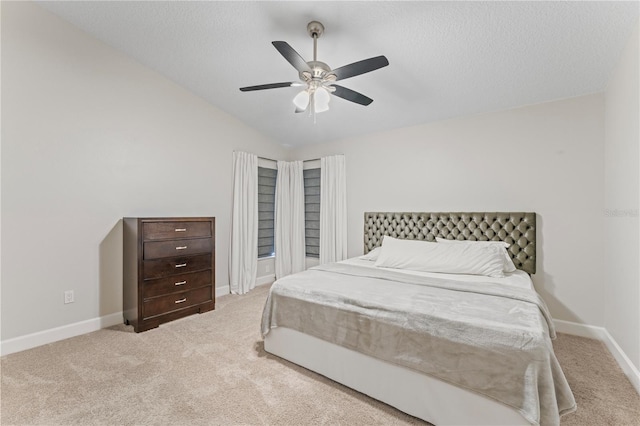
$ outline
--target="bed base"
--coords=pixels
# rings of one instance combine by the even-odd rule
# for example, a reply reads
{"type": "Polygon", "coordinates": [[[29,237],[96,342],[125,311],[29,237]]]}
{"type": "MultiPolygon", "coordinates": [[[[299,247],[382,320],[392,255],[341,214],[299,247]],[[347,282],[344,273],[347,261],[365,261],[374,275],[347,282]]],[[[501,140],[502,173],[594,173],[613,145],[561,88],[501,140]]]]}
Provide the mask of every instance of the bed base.
{"type": "Polygon", "coordinates": [[[437,425],[530,425],[515,409],[494,400],[406,368],[388,363],[282,326],[270,330],[264,341],[265,351],[316,372],[333,380],[392,406],[406,413],[437,425]]]}

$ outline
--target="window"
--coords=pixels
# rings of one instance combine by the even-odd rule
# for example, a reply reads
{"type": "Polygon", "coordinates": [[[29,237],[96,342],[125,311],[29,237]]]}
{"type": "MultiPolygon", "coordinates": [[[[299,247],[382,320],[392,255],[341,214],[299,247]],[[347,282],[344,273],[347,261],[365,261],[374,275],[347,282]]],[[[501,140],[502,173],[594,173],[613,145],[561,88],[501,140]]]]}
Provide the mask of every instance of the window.
{"type": "Polygon", "coordinates": [[[273,256],[275,251],[274,246],[275,190],[276,184],[277,170],[263,167],[258,167],[258,258],[263,258],[273,256]]]}
{"type": "Polygon", "coordinates": [[[319,242],[320,220],[320,186],[321,168],[309,169],[303,171],[304,181],[305,205],[305,233],[306,257],[310,257],[319,258],[319,242]]]}

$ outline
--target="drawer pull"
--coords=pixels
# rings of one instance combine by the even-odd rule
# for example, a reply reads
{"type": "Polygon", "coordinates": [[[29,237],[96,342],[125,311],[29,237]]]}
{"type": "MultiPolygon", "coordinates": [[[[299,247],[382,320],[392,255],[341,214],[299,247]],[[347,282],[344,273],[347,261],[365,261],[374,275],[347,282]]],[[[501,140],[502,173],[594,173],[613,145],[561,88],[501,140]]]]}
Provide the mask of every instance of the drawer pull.
{"type": "Polygon", "coordinates": [[[186,267],[187,265],[187,263],[182,263],[180,264],[176,264],[175,267],[178,268],[186,267]]]}
{"type": "Polygon", "coordinates": [[[177,228],[176,227],[175,232],[186,232],[186,228],[177,228]]]}
{"type": "Polygon", "coordinates": [[[180,246],[176,247],[176,250],[182,250],[187,249],[187,246],[180,246]]]}
{"type": "Polygon", "coordinates": [[[177,300],[173,303],[177,304],[181,303],[186,302],[187,298],[182,298],[184,299],[177,300]]]}
{"type": "Polygon", "coordinates": [[[187,282],[185,279],[184,281],[177,282],[176,281],[175,286],[178,286],[186,284],[187,282]]]}

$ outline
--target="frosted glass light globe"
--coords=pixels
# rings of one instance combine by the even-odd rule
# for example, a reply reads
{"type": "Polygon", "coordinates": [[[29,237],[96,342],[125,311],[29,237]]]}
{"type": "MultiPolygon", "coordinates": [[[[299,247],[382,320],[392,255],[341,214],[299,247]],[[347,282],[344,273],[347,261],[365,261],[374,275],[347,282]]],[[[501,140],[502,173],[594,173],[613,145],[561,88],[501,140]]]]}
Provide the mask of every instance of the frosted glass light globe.
{"type": "Polygon", "coordinates": [[[323,112],[329,110],[330,95],[328,91],[322,87],[320,87],[315,91],[314,98],[314,110],[318,113],[323,112]]]}
{"type": "Polygon", "coordinates": [[[304,90],[300,92],[294,97],[293,102],[296,107],[301,110],[306,110],[309,103],[309,98],[310,98],[309,94],[307,90],[304,90]]]}

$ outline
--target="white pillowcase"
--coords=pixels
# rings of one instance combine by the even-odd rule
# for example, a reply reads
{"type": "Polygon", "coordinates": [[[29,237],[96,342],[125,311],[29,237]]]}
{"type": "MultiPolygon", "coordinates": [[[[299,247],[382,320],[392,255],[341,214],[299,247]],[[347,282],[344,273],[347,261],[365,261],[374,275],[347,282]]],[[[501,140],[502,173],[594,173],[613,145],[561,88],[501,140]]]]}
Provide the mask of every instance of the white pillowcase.
{"type": "Polygon", "coordinates": [[[376,247],[370,251],[366,254],[359,257],[359,258],[363,260],[376,261],[378,257],[381,250],[381,247],[376,247]]]}
{"type": "Polygon", "coordinates": [[[503,270],[504,259],[502,252],[503,248],[495,245],[445,244],[415,240],[400,240],[386,235],[383,240],[381,251],[375,263],[375,267],[381,267],[432,272],[481,275],[493,277],[504,277],[503,270]]]}
{"type": "Polygon", "coordinates": [[[506,249],[510,247],[509,243],[502,241],[481,241],[459,240],[452,240],[436,237],[437,243],[466,244],[483,245],[488,246],[493,245],[502,248],[504,259],[503,271],[509,273],[513,272],[517,269],[514,264],[511,257],[506,249]]]}

